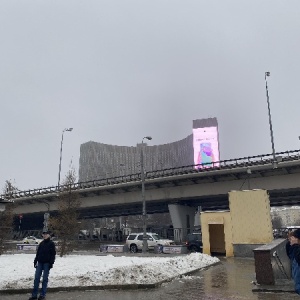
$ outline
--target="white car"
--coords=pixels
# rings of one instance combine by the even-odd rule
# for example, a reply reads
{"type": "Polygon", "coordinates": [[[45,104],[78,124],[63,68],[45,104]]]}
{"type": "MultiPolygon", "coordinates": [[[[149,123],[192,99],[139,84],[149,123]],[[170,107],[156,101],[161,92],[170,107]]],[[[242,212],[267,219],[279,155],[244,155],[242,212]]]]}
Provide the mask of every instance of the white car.
{"type": "MultiPolygon", "coordinates": [[[[146,233],[147,237],[148,250],[153,250],[155,246],[166,246],[173,245],[175,244],[173,240],[165,239],[161,238],[158,234],[154,233],[150,233],[148,232],[146,233]]],[[[143,233],[132,233],[127,237],[126,241],[126,245],[127,245],[130,251],[130,252],[135,253],[139,250],[142,250],[143,242],[143,233]]]]}
{"type": "Polygon", "coordinates": [[[42,240],[43,239],[39,239],[33,236],[28,236],[23,239],[23,243],[28,244],[39,244],[42,240]]]}

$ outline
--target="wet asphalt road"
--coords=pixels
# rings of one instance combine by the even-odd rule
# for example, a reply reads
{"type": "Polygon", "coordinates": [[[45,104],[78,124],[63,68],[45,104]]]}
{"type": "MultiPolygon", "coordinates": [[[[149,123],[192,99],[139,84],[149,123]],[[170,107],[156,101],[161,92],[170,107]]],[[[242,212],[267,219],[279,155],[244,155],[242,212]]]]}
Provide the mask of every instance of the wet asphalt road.
{"type": "MultiPolygon", "coordinates": [[[[294,293],[263,293],[251,292],[255,286],[250,282],[255,281],[254,259],[240,258],[221,258],[221,263],[198,272],[192,275],[177,279],[158,288],[145,290],[135,290],[125,291],[121,290],[109,291],[85,291],[63,292],[53,293],[49,292],[47,296],[47,300],[80,300],[115,300],[119,299],[126,300],[178,300],[187,299],[191,300],[200,299],[214,300],[225,299],[274,300],[299,299],[300,296],[294,293]]],[[[17,295],[1,295],[0,300],[8,300],[27,299],[31,296],[28,294],[21,294],[17,295]]]]}

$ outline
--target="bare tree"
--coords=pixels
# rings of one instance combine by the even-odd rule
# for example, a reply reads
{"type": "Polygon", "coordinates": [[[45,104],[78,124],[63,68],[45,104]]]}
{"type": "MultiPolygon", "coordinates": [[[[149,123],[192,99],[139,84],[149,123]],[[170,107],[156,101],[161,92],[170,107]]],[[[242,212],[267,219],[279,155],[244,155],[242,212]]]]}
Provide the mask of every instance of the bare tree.
{"type": "Polygon", "coordinates": [[[4,253],[7,249],[5,242],[11,235],[13,227],[13,221],[14,217],[13,208],[14,208],[13,203],[11,200],[12,198],[14,193],[18,190],[15,186],[11,181],[12,180],[6,180],[3,190],[3,194],[2,197],[9,203],[7,203],[4,211],[0,213],[0,255],[4,253]]]}
{"type": "Polygon", "coordinates": [[[78,242],[75,238],[78,234],[80,226],[78,221],[79,215],[78,210],[80,206],[79,196],[74,189],[74,184],[76,179],[75,170],[71,169],[67,175],[61,187],[62,189],[59,196],[58,207],[58,213],[56,217],[50,217],[49,223],[49,227],[53,230],[58,239],[58,251],[61,257],[73,251],[75,246],[75,242],[78,242]]]}

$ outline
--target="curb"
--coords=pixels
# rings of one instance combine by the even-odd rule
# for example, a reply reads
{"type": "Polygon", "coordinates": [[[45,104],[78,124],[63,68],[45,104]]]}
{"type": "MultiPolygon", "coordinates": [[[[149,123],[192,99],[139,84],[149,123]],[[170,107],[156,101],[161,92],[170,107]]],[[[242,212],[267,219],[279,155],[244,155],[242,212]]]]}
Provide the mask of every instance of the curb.
{"type": "Polygon", "coordinates": [[[255,286],[252,290],[252,292],[256,292],[273,293],[296,293],[293,280],[285,279],[280,279],[282,280],[277,280],[274,285],[261,285],[255,286]]]}
{"type": "MultiPolygon", "coordinates": [[[[54,292],[59,292],[66,291],[64,292],[73,291],[77,291],[98,290],[121,290],[140,289],[155,288],[159,286],[159,284],[155,283],[153,284],[137,284],[121,285],[117,285],[87,286],[80,286],[58,287],[52,287],[47,288],[47,293],[54,292]]],[[[11,294],[9,295],[16,294],[25,294],[30,293],[32,292],[32,288],[30,289],[26,288],[28,289],[12,289],[2,290],[0,291],[0,295],[11,294]]]]}
{"type": "Polygon", "coordinates": [[[272,288],[255,288],[257,289],[252,289],[252,292],[255,293],[289,293],[293,294],[291,293],[296,293],[295,290],[290,289],[278,288],[280,289],[272,288]]]}

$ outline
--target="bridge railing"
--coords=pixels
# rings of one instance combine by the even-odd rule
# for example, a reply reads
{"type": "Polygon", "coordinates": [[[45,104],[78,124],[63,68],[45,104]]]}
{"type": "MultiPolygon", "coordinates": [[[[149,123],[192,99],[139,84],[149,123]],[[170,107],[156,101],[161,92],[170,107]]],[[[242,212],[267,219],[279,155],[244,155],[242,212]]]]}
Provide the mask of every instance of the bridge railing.
{"type": "MultiPolygon", "coordinates": [[[[249,167],[257,165],[273,164],[273,154],[265,154],[263,155],[259,155],[218,161],[216,162],[193,165],[155,170],[146,172],[145,175],[145,180],[150,179],[196,173],[208,173],[212,171],[219,170],[232,169],[240,167],[249,167]]],[[[71,188],[71,190],[82,190],[94,187],[109,186],[121,183],[124,183],[141,181],[141,172],[133,174],[87,181],[74,183],[71,187],[68,185],[52,186],[48,187],[15,192],[9,195],[9,199],[15,199],[34,196],[52,194],[58,194],[71,188]]],[[[279,152],[275,154],[278,161],[291,161],[300,159],[300,150],[294,150],[292,151],[279,152]]],[[[8,199],[7,195],[0,195],[1,199],[8,199]]]]}
{"type": "MultiPolygon", "coordinates": [[[[185,166],[173,168],[158,170],[147,172],[147,178],[165,177],[166,176],[178,175],[194,173],[207,172],[224,169],[233,169],[239,167],[248,167],[258,165],[262,165],[269,164],[273,163],[273,154],[264,154],[266,155],[261,155],[224,160],[210,163],[204,163],[202,164],[185,166]]],[[[295,150],[293,151],[280,152],[276,153],[276,158],[281,161],[285,161],[300,160],[300,150],[295,150]]]]}

